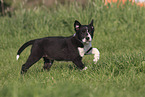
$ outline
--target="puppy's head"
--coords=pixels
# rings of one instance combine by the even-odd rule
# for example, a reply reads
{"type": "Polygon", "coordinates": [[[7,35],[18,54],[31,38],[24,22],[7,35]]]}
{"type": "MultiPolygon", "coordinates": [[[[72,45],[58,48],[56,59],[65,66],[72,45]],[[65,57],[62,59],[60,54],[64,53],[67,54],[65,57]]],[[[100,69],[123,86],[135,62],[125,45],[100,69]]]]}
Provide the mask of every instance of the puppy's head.
{"type": "Polygon", "coordinates": [[[74,28],[76,32],[76,36],[77,35],[79,40],[83,42],[85,44],[87,44],[92,41],[93,37],[94,30],[93,21],[93,19],[90,24],[86,25],[82,25],[76,20],[74,24],[74,28]]]}

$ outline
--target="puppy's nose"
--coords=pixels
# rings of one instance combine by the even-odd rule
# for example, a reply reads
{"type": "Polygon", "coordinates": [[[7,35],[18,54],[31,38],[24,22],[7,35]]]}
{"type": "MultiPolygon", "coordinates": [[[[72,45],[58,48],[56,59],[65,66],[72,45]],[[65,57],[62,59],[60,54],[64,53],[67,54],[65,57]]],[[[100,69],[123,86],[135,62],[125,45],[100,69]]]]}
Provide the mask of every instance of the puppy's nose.
{"type": "Polygon", "coordinates": [[[89,40],[89,37],[86,37],[86,40],[89,40]]]}

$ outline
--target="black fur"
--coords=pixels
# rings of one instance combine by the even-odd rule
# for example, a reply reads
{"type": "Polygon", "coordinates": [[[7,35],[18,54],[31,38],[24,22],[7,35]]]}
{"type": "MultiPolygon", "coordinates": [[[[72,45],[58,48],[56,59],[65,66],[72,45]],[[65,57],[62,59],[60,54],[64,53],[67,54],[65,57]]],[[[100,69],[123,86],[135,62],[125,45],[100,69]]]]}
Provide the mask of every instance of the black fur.
{"type": "MultiPolygon", "coordinates": [[[[31,66],[42,58],[44,59],[44,64],[43,68],[49,70],[52,65],[54,61],[54,60],[61,61],[72,61],[79,69],[83,69],[85,67],[83,63],[82,62],[82,58],[79,54],[78,49],[78,47],[84,47],[84,45],[81,41],[80,36],[80,30],[83,29],[83,24],[81,28],[81,24],[77,21],[75,21],[74,26],[77,26],[75,25],[79,24],[79,28],[77,29],[75,28],[76,34],[75,36],[65,37],[47,37],[39,39],[32,40],[27,42],[18,50],[17,55],[20,55],[21,53],[27,46],[32,45],[30,56],[28,58],[25,64],[22,65],[21,73],[23,74],[23,73],[27,72],[27,71],[31,66]]],[[[91,36],[93,34],[92,32],[91,36]]]]}

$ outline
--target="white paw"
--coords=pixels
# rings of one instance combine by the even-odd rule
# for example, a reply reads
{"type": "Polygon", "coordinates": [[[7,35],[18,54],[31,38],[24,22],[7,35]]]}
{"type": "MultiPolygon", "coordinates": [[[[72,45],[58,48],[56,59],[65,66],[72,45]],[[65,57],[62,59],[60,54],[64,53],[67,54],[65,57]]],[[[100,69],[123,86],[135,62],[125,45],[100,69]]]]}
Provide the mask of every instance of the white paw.
{"type": "Polygon", "coordinates": [[[97,48],[93,48],[92,50],[92,54],[94,54],[94,60],[93,58],[94,64],[96,64],[99,59],[100,55],[100,54],[99,50],[97,48]]]}
{"type": "Polygon", "coordinates": [[[83,71],[87,69],[87,67],[85,67],[81,70],[79,71],[83,71]]]}
{"type": "Polygon", "coordinates": [[[96,64],[98,60],[94,59],[93,58],[94,64],[96,64]]]}
{"type": "Polygon", "coordinates": [[[99,59],[99,56],[98,55],[94,55],[94,60],[93,58],[94,64],[96,64],[99,59]]]}

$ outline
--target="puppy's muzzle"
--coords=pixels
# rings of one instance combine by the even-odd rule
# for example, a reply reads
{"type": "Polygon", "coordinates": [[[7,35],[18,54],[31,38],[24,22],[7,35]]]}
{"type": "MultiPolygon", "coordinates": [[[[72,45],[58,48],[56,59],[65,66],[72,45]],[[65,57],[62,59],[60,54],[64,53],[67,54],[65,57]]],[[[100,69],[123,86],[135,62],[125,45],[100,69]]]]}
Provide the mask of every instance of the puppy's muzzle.
{"type": "Polygon", "coordinates": [[[88,42],[90,38],[88,37],[86,37],[86,39],[88,42]]]}

